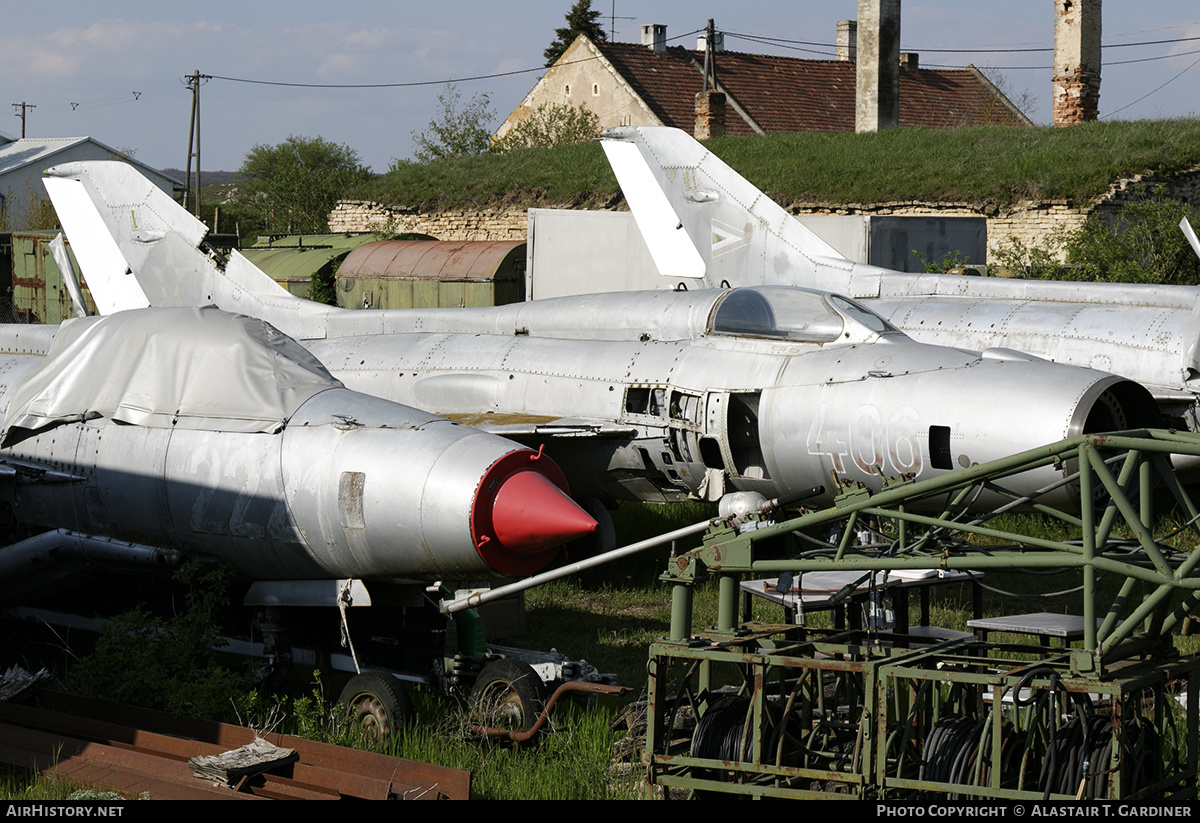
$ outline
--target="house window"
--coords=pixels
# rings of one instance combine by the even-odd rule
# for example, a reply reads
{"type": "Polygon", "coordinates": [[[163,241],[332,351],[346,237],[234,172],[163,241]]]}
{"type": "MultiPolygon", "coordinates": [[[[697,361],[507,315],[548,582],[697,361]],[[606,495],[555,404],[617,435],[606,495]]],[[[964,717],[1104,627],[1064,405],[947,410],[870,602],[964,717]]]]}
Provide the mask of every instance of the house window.
{"type": "Polygon", "coordinates": [[[592,96],[597,97],[599,94],[599,87],[598,83],[593,83],[592,88],[592,96]]]}
{"type": "Polygon", "coordinates": [[[571,88],[570,84],[566,84],[565,87],[565,96],[570,96],[571,94],[571,88]]]}

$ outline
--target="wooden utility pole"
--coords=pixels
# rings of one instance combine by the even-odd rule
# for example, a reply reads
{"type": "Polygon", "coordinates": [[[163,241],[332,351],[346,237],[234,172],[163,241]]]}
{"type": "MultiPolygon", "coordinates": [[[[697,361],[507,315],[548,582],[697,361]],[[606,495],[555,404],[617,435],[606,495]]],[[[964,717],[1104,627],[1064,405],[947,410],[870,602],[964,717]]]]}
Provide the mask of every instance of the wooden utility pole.
{"type": "Polygon", "coordinates": [[[193,213],[199,219],[201,206],[200,201],[201,174],[200,169],[200,91],[201,79],[208,79],[197,70],[186,81],[187,87],[191,89],[193,97],[189,130],[188,151],[182,204],[186,210],[189,206],[189,195],[191,195],[191,205],[193,213]],[[191,183],[192,159],[195,158],[196,167],[194,192],[191,183]]]}
{"type": "Polygon", "coordinates": [[[21,124],[20,138],[25,140],[26,134],[26,110],[36,108],[35,104],[30,104],[23,101],[20,103],[10,103],[15,108],[20,108],[20,113],[16,116],[20,116],[21,124]]]}

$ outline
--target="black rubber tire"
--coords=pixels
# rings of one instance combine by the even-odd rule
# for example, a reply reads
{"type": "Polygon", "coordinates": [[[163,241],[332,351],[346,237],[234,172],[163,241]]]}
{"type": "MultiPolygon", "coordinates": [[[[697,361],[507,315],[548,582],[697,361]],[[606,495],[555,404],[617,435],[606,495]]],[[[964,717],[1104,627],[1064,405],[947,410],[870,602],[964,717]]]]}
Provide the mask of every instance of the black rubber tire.
{"type": "Polygon", "coordinates": [[[505,658],[488,663],[482,670],[472,690],[471,701],[479,724],[486,727],[522,731],[530,729],[542,712],[548,699],[547,690],[541,679],[527,663],[511,658],[505,658]]]}
{"type": "Polygon", "coordinates": [[[341,692],[338,702],[346,706],[351,723],[370,739],[385,740],[398,730],[408,725],[416,716],[406,690],[393,675],[377,671],[367,671],[354,676],[341,692]]]}

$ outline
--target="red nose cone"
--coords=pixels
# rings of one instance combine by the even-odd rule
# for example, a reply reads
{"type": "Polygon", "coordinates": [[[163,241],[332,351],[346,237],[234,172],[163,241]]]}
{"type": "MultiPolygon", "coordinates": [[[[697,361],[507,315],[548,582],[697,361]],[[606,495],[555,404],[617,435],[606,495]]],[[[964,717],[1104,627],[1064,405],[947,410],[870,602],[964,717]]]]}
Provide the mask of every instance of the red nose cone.
{"type": "Polygon", "coordinates": [[[496,537],[508,554],[518,557],[526,557],[560,545],[595,531],[598,525],[596,521],[576,504],[545,475],[536,471],[529,470],[518,472],[505,479],[495,497],[492,512],[492,522],[496,537]]]}
{"type": "Polygon", "coordinates": [[[477,488],[471,516],[471,534],[480,557],[496,574],[508,577],[519,577],[536,573],[552,561],[555,555],[554,548],[595,531],[598,526],[595,520],[570,499],[564,474],[550,459],[539,452],[521,449],[509,453],[492,464],[481,479],[477,488]]]}

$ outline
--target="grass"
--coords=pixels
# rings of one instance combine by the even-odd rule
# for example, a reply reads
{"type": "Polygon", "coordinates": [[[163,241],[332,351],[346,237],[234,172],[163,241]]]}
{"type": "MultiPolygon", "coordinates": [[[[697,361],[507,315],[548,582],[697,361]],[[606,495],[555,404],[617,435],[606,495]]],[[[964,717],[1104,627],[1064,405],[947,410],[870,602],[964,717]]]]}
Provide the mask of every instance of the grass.
{"type": "Polygon", "coordinates": [[[552,718],[552,731],[534,743],[521,745],[476,738],[469,731],[475,719],[464,701],[419,688],[407,687],[417,715],[416,722],[382,744],[365,738],[347,723],[341,710],[326,696],[337,694],[338,677],[323,686],[319,672],[307,695],[294,699],[260,701],[247,717],[247,726],[300,736],[340,745],[361,747],[396,757],[472,772],[472,796],[481,799],[630,799],[638,795],[638,770],[626,769],[617,775],[610,775],[613,746],[623,733],[608,730],[614,703],[564,704],[552,718]]]}
{"type": "Polygon", "coordinates": [[[0,798],[12,801],[58,801],[65,800],[79,788],[73,782],[51,778],[46,778],[21,772],[7,772],[0,775],[0,798]]]}
{"type": "MultiPolygon", "coordinates": [[[[625,768],[613,770],[613,750],[625,733],[607,727],[622,704],[645,696],[648,644],[667,632],[670,616],[670,593],[658,578],[667,565],[668,549],[653,549],[612,569],[600,569],[527,592],[526,636],[517,644],[540,650],[554,647],[573,658],[584,658],[634,691],[627,699],[601,698],[588,705],[569,705],[555,717],[553,730],[537,746],[515,746],[474,739],[466,732],[471,719],[460,701],[424,690],[410,689],[420,722],[380,749],[387,754],[472,771],[474,794],[487,799],[629,799],[641,796],[641,764],[625,762],[625,768]]],[[[1016,572],[988,573],[984,582],[1001,591],[984,593],[984,616],[1039,611],[1082,613],[1079,593],[1052,594],[1081,585],[1081,573],[1040,575],[1016,572]]],[[[292,698],[282,700],[288,715],[275,729],[339,743],[351,742],[345,726],[337,723],[327,698],[338,694],[339,682],[323,686],[297,679],[292,698]]],[[[693,503],[659,507],[624,503],[613,513],[618,545],[703,520],[713,515],[711,506],[693,503]]],[[[964,631],[971,612],[971,588],[965,584],[935,588],[931,614],[934,624],[964,631]]],[[[0,796],[12,799],[41,799],[37,792],[70,792],[50,781],[27,781],[17,774],[0,783],[0,796]]],[[[696,586],[693,629],[699,630],[715,622],[717,601],[715,581],[707,580],[696,586]]],[[[996,525],[1045,537],[1061,537],[1062,530],[1052,521],[1032,515],[1005,515],[996,525]]],[[[782,620],[778,607],[755,604],[756,619],[782,620]]],[[[1195,654],[1198,645],[1195,637],[1176,637],[1176,647],[1184,654],[1195,654]]],[[[810,613],[810,626],[829,626],[829,612],[810,613]]],[[[993,641],[1029,643],[1028,637],[993,635],[993,641]]],[[[271,726],[259,716],[251,725],[271,726]]],[[[1115,581],[1103,585],[1115,593],[1115,581]]]]}
{"type": "Polygon", "coordinates": [[[608,730],[611,708],[600,704],[586,707],[570,705],[556,715],[554,731],[534,746],[518,746],[484,740],[468,739],[464,729],[466,711],[458,707],[448,707],[445,700],[426,694],[418,697],[419,723],[407,730],[400,740],[383,748],[386,753],[415,760],[468,770],[472,773],[472,795],[483,799],[573,799],[577,800],[632,799],[638,795],[637,780],[626,773],[615,777],[609,776],[613,745],[622,734],[608,730]]]}
{"type": "MultiPolygon", "coordinates": [[[[1200,166],[1200,121],[1191,119],[1151,121],[1095,122],[1064,128],[982,126],[950,130],[900,129],[868,134],[779,134],[711,140],[706,147],[783,205],[799,202],[867,203],[905,200],[995,203],[1004,206],[1026,198],[1058,199],[1081,203],[1103,193],[1114,179],[1145,172],[1167,174],[1200,166]]],[[[368,182],[346,196],[421,209],[470,208],[504,206],[604,207],[621,201],[619,188],[597,142],[546,149],[528,149],[503,154],[453,158],[424,165],[409,165],[368,182]]]]}

